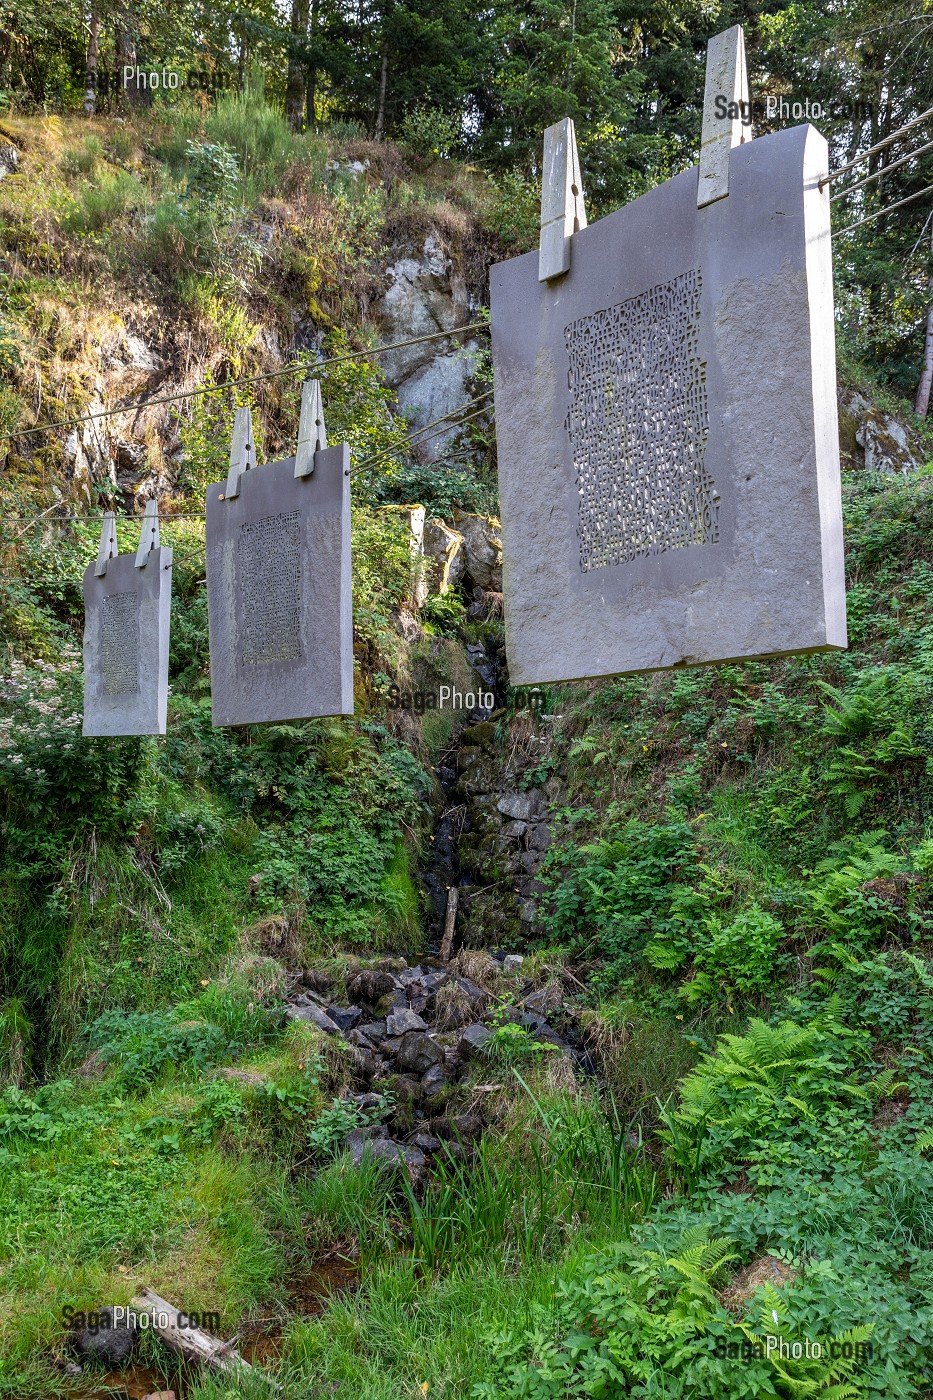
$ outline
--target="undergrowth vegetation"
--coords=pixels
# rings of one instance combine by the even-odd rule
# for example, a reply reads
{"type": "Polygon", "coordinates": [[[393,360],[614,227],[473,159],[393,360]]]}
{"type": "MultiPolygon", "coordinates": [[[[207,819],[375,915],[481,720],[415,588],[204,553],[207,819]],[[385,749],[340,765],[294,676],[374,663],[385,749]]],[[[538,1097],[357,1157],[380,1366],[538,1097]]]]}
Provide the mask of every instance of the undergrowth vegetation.
{"type": "MultiPolygon", "coordinates": [[[[492,254],[534,244],[536,193],[519,175],[488,178],[445,158],[453,136],[434,113],[413,111],[406,150],[327,132],[297,137],[256,94],[142,114],[120,129],[32,122],[24,174],[0,185],[0,218],[13,272],[0,304],[0,424],[5,430],[96,406],[102,363],[132,397],[144,328],[167,370],[206,389],[171,421],[141,417],[151,468],[171,481],[162,538],[175,549],[169,728],[165,739],[80,739],[80,577],[98,547],[94,524],[60,519],[137,496],[116,474],[117,430],[98,453],[89,435],[9,452],[0,491],[0,824],[0,1396],[77,1394],[65,1373],[61,1310],[126,1300],[144,1283],[182,1306],[219,1309],[230,1337],[275,1314],[277,1384],[285,1394],[497,1400],[573,1397],[804,1397],[923,1400],[933,1365],[933,723],[933,477],[850,474],[844,486],[851,650],[555,689],[538,718],[520,717],[514,692],[496,718],[494,749],[507,772],[522,735],[535,745],[525,781],[551,798],[538,946],[522,946],[529,983],[554,997],[577,1060],[513,1016],[512,993],[490,996],[490,1039],[458,1089],[467,1121],[485,1114],[478,1141],[452,1134],[419,1187],[366,1153],[355,1166],[343,1149],[348,1133],[416,1119],[395,1082],[359,1098],[358,1046],[288,1018],[286,998],[298,974],[324,967],[335,989],[386,952],[423,952],[425,900],[417,885],[437,791],[427,769],[457,738],[438,712],[391,725],[380,699],[388,683],[470,678],[464,645],[502,633],[455,590],[429,598],[412,633],[416,572],[400,504],[416,499],[438,514],[496,507],[487,430],[469,435],[474,464],[415,462],[384,379],[369,348],[373,261],[390,238],[440,236],[478,283],[492,254]],[[303,369],[323,366],[328,434],[352,445],[356,717],[216,730],[211,724],[202,524],[187,517],[226,471],[231,410],[250,404],[260,456],[285,455],[297,429],[300,376],[212,392],[231,376],[268,370],[292,341],[303,369]],[[318,1272],[338,1259],[353,1272],[355,1288],[319,1308],[318,1272]]],[[[230,1396],[228,1383],[201,1376],[187,1392],[198,1400],[230,1396]]],[[[267,1393],[260,1375],[237,1391],[267,1393]]]]}

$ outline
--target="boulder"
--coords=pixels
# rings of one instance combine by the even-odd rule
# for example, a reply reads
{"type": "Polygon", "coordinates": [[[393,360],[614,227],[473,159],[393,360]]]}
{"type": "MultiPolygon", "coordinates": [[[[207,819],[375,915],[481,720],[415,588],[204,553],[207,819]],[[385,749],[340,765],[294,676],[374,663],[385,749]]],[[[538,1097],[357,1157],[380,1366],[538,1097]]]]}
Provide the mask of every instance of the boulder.
{"type": "Polygon", "coordinates": [[[70,1340],[75,1352],[84,1359],[115,1369],[124,1365],[128,1360],[135,1342],[136,1326],[132,1318],[115,1318],[113,1308],[106,1307],[99,1310],[95,1318],[85,1317],[85,1326],[73,1329],[70,1340]]]}
{"type": "Polygon", "coordinates": [[[326,1008],[326,1013],[342,1032],[346,1033],[356,1027],[361,1020],[363,1015],[362,1009],[358,1006],[342,1007],[331,1005],[326,1008]]]}
{"type": "Polygon", "coordinates": [[[487,517],[456,509],[451,512],[451,520],[464,539],[465,572],[475,586],[486,592],[500,593],[502,589],[502,539],[500,521],[495,517],[487,517]]]}
{"type": "Polygon", "coordinates": [[[381,997],[394,990],[394,981],[389,972],[374,970],[363,970],[347,981],[347,993],[356,1001],[363,1001],[373,1006],[379,1001],[381,997]]]}
{"type": "Polygon", "coordinates": [[[473,1023],[464,1030],[458,1043],[458,1052],[462,1058],[467,1060],[482,1053],[488,1044],[492,1036],[492,1031],[486,1026],[480,1023],[473,1023]]]}
{"type": "Polygon", "coordinates": [[[515,821],[529,822],[544,814],[545,808],[545,802],[541,793],[535,790],[525,792],[517,792],[504,794],[496,803],[496,809],[502,815],[515,821]]]}
{"type": "Polygon", "coordinates": [[[443,1051],[427,1034],[417,1031],[410,1031],[403,1037],[397,1056],[397,1062],[400,1068],[422,1075],[433,1065],[443,1061],[443,1051]]]}
{"type": "Polygon", "coordinates": [[[286,1014],[290,1019],[309,1022],[327,1034],[338,1034],[340,1028],[321,1008],[309,1001],[303,1004],[291,1004],[286,1007],[286,1014]]]}
{"type": "Polygon", "coordinates": [[[429,593],[443,594],[458,583],[464,574],[466,559],[463,535],[438,518],[431,518],[424,528],[424,553],[430,564],[426,580],[429,593]]]}
{"type": "Polygon", "coordinates": [[[427,1031],[427,1025],[420,1015],[410,1008],[403,1008],[388,1016],[386,1024],[388,1035],[392,1037],[402,1036],[411,1031],[427,1031]]]}

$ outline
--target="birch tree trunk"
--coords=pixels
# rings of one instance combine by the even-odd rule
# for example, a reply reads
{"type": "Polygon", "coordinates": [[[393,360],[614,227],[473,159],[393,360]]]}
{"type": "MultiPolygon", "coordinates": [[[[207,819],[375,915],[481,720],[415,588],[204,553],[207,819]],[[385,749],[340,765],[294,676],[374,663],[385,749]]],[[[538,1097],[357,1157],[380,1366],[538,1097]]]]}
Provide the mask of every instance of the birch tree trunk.
{"type": "Polygon", "coordinates": [[[86,61],[86,70],[84,104],[84,110],[87,117],[93,117],[95,113],[97,89],[100,33],[101,25],[100,16],[95,6],[91,13],[86,61]]]}

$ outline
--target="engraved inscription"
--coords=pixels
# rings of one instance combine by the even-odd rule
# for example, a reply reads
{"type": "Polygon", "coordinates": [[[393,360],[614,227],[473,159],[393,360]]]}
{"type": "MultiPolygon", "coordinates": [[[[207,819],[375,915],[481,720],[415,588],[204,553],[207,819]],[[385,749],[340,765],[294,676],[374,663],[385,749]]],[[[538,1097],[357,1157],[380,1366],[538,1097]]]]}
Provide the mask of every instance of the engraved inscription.
{"type": "Polygon", "coordinates": [[[566,327],[571,405],[567,420],[579,495],[580,566],[584,572],[696,544],[713,544],[719,540],[718,493],[703,461],[709,427],[705,367],[697,354],[701,274],[695,269],[606,310],[575,320],[566,327]]]}
{"type": "Polygon", "coordinates": [[[246,523],[240,528],[236,576],[241,603],[241,623],[239,633],[239,656],[242,664],[249,665],[298,660],[302,655],[300,628],[300,511],[292,511],[246,523]]]}
{"type": "Polygon", "coordinates": [[[109,697],[136,695],[139,690],[139,594],[135,591],[126,591],[103,596],[101,607],[100,634],[104,693],[109,697]]]}

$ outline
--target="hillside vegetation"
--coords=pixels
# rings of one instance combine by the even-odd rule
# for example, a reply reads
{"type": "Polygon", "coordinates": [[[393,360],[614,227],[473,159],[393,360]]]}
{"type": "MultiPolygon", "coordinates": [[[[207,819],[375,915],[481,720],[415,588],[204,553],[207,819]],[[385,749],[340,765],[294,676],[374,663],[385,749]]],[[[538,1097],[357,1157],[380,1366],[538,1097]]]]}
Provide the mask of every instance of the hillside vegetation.
{"type": "MultiPolygon", "coordinates": [[[[0,1396],[103,1395],[103,1372],[72,1373],[63,1309],[91,1312],[149,1286],[182,1308],[216,1311],[258,1368],[251,1379],[187,1378],[188,1400],[244,1395],[407,1397],[863,1397],[916,1400],[933,1393],[933,723],[933,440],[913,421],[925,466],[905,477],[849,470],[844,479],[850,651],[554,688],[537,714],[503,680],[497,710],[463,736],[451,719],[389,710],[386,689],[469,679],[467,646],[499,651],[503,628],[494,599],[471,618],[466,587],[415,599],[401,503],[495,514],[494,435],[482,416],[434,463],[411,447],[375,354],[343,361],[324,376],[328,434],[366,464],[353,478],[356,718],[222,730],[211,728],[201,509],[205,485],[224,476],[233,408],[250,400],[264,457],[286,453],[296,431],[300,374],[148,410],[124,427],[16,437],[20,429],[279,368],[295,347],[307,360],[378,346],[375,282],[402,239],[437,232],[480,301],[488,261],[535,242],[535,185],[338,128],[299,136],[257,94],[114,121],[12,116],[4,122],[21,153],[18,172],[0,182],[3,265],[0,426],[9,443],[0,478],[0,611],[4,650],[0,722],[0,1290],[0,1396]],[[438,775],[462,738],[525,792],[547,792],[550,836],[535,919],[480,919],[456,964],[489,1032],[450,1082],[408,1094],[403,1074],[373,1085],[354,1041],[293,1014],[297,987],[324,991],[338,1009],[390,978],[426,960],[437,931],[425,884],[446,803],[438,775]],[[162,538],[175,547],[169,734],[163,739],[81,739],[81,574],[98,545],[101,508],[135,511],[153,490],[167,515],[162,538]],[[438,1140],[420,1177],[346,1148],[360,1129],[410,1138],[425,1120],[438,1140]],[[118,445],[146,445],[135,478],[118,445]]],[[[856,365],[850,339],[845,362],[866,395],[904,417],[895,372],[856,365]]],[[[140,1355],[158,1378],[171,1375],[165,1353],[147,1336],[140,1355]]],[[[450,994],[445,1047],[459,1055],[460,1010],[450,994]]],[[[478,356],[477,395],[490,374],[478,356]]]]}

